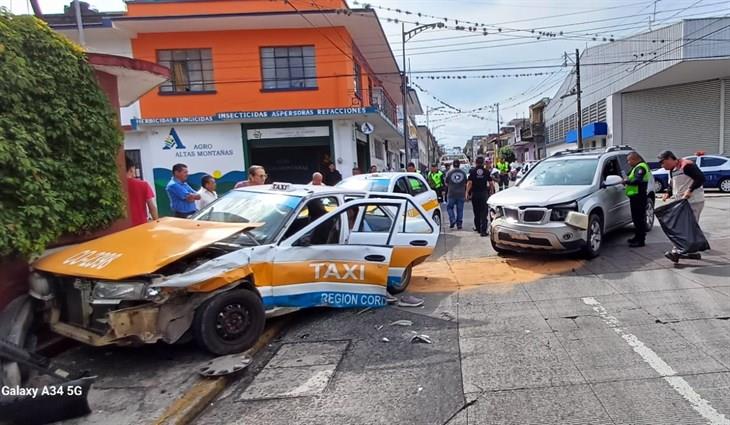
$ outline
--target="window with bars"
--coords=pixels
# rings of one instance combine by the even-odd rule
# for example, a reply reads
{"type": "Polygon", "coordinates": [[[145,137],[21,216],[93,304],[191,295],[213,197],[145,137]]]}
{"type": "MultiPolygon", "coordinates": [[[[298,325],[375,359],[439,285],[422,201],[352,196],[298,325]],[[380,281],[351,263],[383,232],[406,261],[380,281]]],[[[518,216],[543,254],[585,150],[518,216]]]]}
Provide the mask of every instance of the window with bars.
{"type": "Polygon", "coordinates": [[[385,152],[384,144],[383,142],[379,140],[375,140],[374,145],[374,152],[376,159],[384,159],[384,150],[385,152]]]}
{"type": "Polygon", "coordinates": [[[313,89],[317,88],[314,46],[296,46],[294,47],[264,47],[260,49],[263,85],[263,90],[290,90],[313,89]]]}
{"type": "Polygon", "coordinates": [[[212,54],[211,49],[174,49],[169,50],[157,50],[157,63],[170,69],[170,79],[161,85],[159,89],[159,93],[180,93],[211,92],[215,91],[215,85],[213,73],[212,54]]]}

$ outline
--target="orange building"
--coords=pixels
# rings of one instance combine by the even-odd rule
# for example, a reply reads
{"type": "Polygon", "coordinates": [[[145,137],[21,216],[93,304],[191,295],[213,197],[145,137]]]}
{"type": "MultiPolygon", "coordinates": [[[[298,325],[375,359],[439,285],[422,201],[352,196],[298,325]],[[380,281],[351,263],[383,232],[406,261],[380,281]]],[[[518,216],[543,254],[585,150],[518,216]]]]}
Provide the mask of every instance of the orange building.
{"type": "MultiPolygon", "coordinates": [[[[172,77],[121,114],[129,123],[124,146],[141,164],[144,178],[155,185],[159,207],[164,213],[169,207],[164,189],[175,163],[188,164],[192,186],[198,186],[201,175],[210,174],[218,179],[219,192],[246,178],[244,170],[252,164],[264,165],[271,180],[307,183],[315,171],[326,172],[328,163],[333,161],[344,177],[350,175],[355,166],[364,171],[372,164],[381,169],[400,168],[400,149],[404,148],[395,105],[402,104],[400,71],[375,12],[369,9],[350,9],[344,0],[294,0],[289,2],[264,0],[129,0],[126,13],[101,14],[86,10],[83,16],[87,50],[123,54],[168,66],[172,77]]],[[[78,41],[75,21],[53,27],[78,41]]]]}

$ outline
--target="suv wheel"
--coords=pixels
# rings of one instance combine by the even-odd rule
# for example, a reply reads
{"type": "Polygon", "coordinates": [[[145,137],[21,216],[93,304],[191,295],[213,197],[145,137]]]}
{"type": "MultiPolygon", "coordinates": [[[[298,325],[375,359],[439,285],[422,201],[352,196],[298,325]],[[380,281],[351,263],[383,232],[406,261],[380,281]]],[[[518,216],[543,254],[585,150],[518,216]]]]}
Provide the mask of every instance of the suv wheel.
{"type": "Polygon", "coordinates": [[[223,355],[242,352],[254,345],[263,331],[265,323],[265,311],[261,300],[256,293],[245,289],[235,289],[215,295],[197,308],[193,323],[193,331],[196,342],[203,348],[216,355],[223,355]]]}
{"type": "Polygon", "coordinates": [[[587,258],[591,259],[597,257],[599,254],[602,246],[603,230],[603,224],[601,218],[598,214],[591,214],[589,220],[589,224],[587,232],[587,239],[586,244],[584,247],[584,253],[587,258]]]}
{"type": "Polygon", "coordinates": [[[655,221],[654,212],[654,206],[655,200],[651,195],[647,200],[646,211],[646,226],[645,231],[650,232],[654,225],[654,219],[655,221]]]}

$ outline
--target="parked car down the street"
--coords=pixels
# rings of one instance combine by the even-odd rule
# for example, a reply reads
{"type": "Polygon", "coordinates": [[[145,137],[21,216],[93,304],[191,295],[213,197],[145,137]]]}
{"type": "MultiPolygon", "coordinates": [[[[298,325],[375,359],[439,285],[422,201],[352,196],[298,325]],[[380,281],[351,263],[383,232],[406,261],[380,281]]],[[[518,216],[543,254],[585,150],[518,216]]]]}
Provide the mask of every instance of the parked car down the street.
{"type": "Polygon", "coordinates": [[[418,173],[396,172],[385,172],[352,176],[344,179],[336,186],[345,189],[373,192],[409,194],[414,197],[416,201],[431,217],[436,224],[440,227],[442,222],[437,193],[429,187],[424,177],[418,173]]]}
{"type": "MultiPolygon", "coordinates": [[[[730,193],[730,158],[718,155],[697,155],[684,158],[696,163],[705,176],[705,181],[704,188],[716,188],[725,193],[730,193]]],[[[661,167],[652,171],[654,179],[654,191],[658,193],[667,190],[669,183],[669,172],[661,167]]]]}
{"type": "MultiPolygon", "coordinates": [[[[632,149],[628,147],[613,147],[605,150],[560,152],[536,164],[517,185],[490,197],[489,204],[491,223],[490,237],[493,248],[498,252],[521,251],[562,252],[583,251],[589,257],[599,256],[604,234],[628,225],[632,221],[629,200],[625,193],[623,181],[630,170],[626,156],[632,149]]],[[[654,192],[649,188],[647,207],[647,229],[652,229],[654,221],[654,192]]]]}
{"type": "Polygon", "coordinates": [[[402,291],[408,283],[412,267],[428,258],[436,245],[439,228],[410,195],[389,194],[387,198],[368,197],[366,193],[333,188],[275,184],[233,190],[206,207],[190,220],[165,218],[52,253],[35,262],[31,283],[31,295],[44,303],[50,327],[56,333],[95,346],[152,343],[159,341],[173,343],[190,334],[203,349],[219,355],[243,351],[253,345],[263,331],[266,316],[307,307],[330,307],[339,308],[378,307],[386,305],[386,288],[390,283],[402,291]]]}

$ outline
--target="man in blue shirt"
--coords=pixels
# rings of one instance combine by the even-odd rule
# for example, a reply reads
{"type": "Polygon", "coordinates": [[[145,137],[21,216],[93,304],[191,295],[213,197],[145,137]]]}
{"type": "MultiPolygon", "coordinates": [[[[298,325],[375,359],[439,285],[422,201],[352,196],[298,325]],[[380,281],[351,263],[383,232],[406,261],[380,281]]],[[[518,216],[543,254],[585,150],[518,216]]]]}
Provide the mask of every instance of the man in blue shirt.
{"type": "Polygon", "coordinates": [[[201,196],[186,183],[188,176],[188,167],[184,164],[175,164],[172,169],[173,176],[166,186],[166,191],[170,200],[170,205],[175,217],[182,218],[186,218],[196,212],[195,200],[200,200],[201,196]]]}

